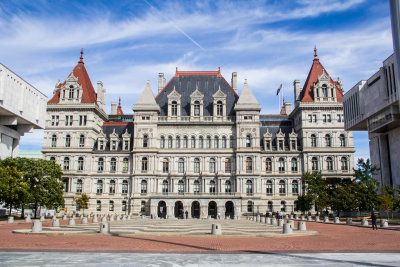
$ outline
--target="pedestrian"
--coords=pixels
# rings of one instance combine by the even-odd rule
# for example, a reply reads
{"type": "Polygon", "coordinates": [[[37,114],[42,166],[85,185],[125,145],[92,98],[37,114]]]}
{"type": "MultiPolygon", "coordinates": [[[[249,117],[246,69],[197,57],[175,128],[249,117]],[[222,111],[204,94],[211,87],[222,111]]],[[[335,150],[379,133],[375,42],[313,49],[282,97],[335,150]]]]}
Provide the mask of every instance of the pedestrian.
{"type": "Polygon", "coordinates": [[[279,213],[279,219],[283,219],[283,214],[281,210],[279,213]]]}
{"type": "Polygon", "coordinates": [[[371,213],[372,229],[375,230],[373,229],[378,230],[377,225],[377,218],[374,212],[371,213]]]}
{"type": "Polygon", "coordinates": [[[270,216],[270,214],[268,210],[266,213],[266,218],[269,218],[270,216]]]}
{"type": "Polygon", "coordinates": [[[153,218],[153,214],[151,212],[150,216],[152,220],[153,218]]]}
{"type": "Polygon", "coordinates": [[[272,217],[275,217],[275,211],[272,212],[272,217]]]}
{"type": "Polygon", "coordinates": [[[186,209],[185,214],[187,220],[188,218],[188,211],[186,209]]]}
{"type": "Polygon", "coordinates": [[[221,218],[221,214],[222,213],[218,212],[218,217],[219,221],[221,218]]]}

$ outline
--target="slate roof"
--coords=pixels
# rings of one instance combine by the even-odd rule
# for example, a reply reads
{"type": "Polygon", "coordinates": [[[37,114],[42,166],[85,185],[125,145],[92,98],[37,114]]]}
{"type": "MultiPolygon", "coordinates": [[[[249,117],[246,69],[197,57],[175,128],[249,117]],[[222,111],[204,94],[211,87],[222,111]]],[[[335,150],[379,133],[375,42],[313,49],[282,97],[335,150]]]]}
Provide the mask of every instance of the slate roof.
{"type": "Polygon", "coordinates": [[[272,146],[276,146],[276,135],[279,133],[280,129],[285,136],[285,145],[287,146],[289,145],[288,140],[289,135],[292,131],[293,127],[293,121],[291,120],[284,119],[277,117],[276,119],[272,118],[268,120],[261,120],[260,135],[261,140],[262,140],[264,135],[267,131],[268,128],[268,130],[272,135],[272,146]]]}
{"type": "Polygon", "coordinates": [[[204,95],[203,104],[204,109],[203,114],[205,116],[213,116],[213,95],[218,91],[220,86],[222,92],[226,95],[226,111],[228,116],[234,115],[234,106],[238,99],[239,98],[237,94],[223,77],[219,71],[211,71],[197,72],[187,71],[189,72],[181,71],[176,71],[175,75],[167,84],[163,89],[156,97],[156,101],[161,109],[160,116],[167,116],[168,106],[168,95],[175,89],[181,96],[181,116],[190,116],[190,95],[195,91],[197,86],[199,91],[204,95]]]}
{"type": "MultiPolygon", "coordinates": [[[[102,152],[110,152],[110,135],[113,133],[114,129],[121,141],[122,137],[122,135],[125,133],[126,129],[128,133],[131,134],[131,143],[130,141],[131,148],[129,149],[132,149],[132,141],[133,137],[134,127],[132,122],[106,122],[103,124],[102,131],[105,133],[108,140],[107,144],[105,146],[105,150],[102,150],[102,152]]],[[[118,152],[122,151],[122,142],[119,142],[119,143],[118,147],[116,151],[118,152]]],[[[94,151],[100,151],[97,149],[98,145],[96,140],[94,147],[94,151]]]]}

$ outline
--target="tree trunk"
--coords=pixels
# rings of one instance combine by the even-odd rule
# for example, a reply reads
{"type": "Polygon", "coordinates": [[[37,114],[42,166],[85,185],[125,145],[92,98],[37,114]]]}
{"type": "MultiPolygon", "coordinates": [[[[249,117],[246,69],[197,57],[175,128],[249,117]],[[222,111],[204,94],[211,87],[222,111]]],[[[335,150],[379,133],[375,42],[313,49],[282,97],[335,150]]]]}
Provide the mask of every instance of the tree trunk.
{"type": "Polygon", "coordinates": [[[11,202],[10,207],[9,216],[12,216],[12,204],[11,202]]]}
{"type": "Polygon", "coordinates": [[[35,202],[34,208],[35,212],[35,216],[33,217],[37,218],[37,202],[35,202]]]}
{"type": "Polygon", "coordinates": [[[21,218],[24,219],[24,205],[22,205],[21,214],[21,218]]]}

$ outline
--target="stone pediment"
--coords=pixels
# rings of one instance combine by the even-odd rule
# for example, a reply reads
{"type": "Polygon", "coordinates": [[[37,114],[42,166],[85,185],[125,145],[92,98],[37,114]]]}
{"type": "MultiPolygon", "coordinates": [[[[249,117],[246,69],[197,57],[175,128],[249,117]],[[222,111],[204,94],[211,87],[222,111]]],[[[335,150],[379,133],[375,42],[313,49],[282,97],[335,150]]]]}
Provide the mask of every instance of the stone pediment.
{"type": "Polygon", "coordinates": [[[125,140],[125,138],[130,138],[131,134],[128,133],[127,128],[124,133],[123,132],[122,136],[125,140]]]}
{"type": "Polygon", "coordinates": [[[222,92],[220,85],[219,88],[217,92],[212,96],[215,98],[226,98],[226,94],[222,92]]]}
{"type": "Polygon", "coordinates": [[[204,96],[198,89],[197,85],[196,88],[196,90],[189,96],[193,99],[202,99],[204,96]]]}
{"type": "Polygon", "coordinates": [[[169,100],[170,99],[178,100],[182,97],[181,96],[176,90],[174,85],[173,91],[167,96],[169,100]]]}
{"type": "Polygon", "coordinates": [[[284,135],[286,134],[282,133],[282,129],[280,128],[278,133],[276,135],[277,138],[283,138],[286,136],[284,135]]]}
{"type": "Polygon", "coordinates": [[[324,70],[323,72],[318,78],[318,82],[330,82],[330,78],[326,73],[324,70]]]}
{"type": "Polygon", "coordinates": [[[267,131],[268,132],[264,133],[263,137],[266,138],[272,138],[272,134],[270,133],[268,128],[267,127],[267,131]]]}
{"type": "Polygon", "coordinates": [[[296,132],[295,134],[294,128],[292,128],[292,131],[289,135],[290,138],[296,138],[298,136],[296,132]]]}
{"type": "Polygon", "coordinates": [[[114,127],[112,134],[111,132],[110,137],[111,138],[113,139],[118,138],[118,134],[116,132],[114,127]]]}

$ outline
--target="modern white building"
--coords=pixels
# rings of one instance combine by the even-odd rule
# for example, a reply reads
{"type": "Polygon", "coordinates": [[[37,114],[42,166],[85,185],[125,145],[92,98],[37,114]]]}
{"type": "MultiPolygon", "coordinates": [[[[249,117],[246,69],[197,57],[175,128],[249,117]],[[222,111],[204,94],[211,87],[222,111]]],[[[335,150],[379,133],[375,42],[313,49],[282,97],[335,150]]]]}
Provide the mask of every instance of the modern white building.
{"type": "Polygon", "coordinates": [[[101,81],[97,83],[96,93],[81,59],[64,83],[57,83],[53,97],[48,103],[43,152],[45,158],[55,161],[63,167],[66,207],[75,210],[74,195],[84,192],[90,195],[90,211],[96,213],[123,213],[151,215],[158,217],[177,217],[187,210],[189,217],[198,218],[218,215],[232,217],[261,212],[281,210],[288,213],[295,209],[295,201],[301,192],[301,176],[306,171],[320,171],[324,177],[347,178],[352,176],[354,151],[352,133],[344,130],[342,102],[343,93],[340,81],[334,82],[320,63],[315,51],[312,67],[302,89],[298,80],[294,82],[295,106],[285,102],[280,115],[260,115],[261,107],[246,80],[240,93],[237,84],[237,74],[233,73],[229,84],[219,71],[177,71],[167,84],[163,73],[159,73],[158,89],[155,97],[148,81],[141,96],[133,106],[134,115],[124,115],[120,105],[113,103],[109,116],[104,111],[105,90],[101,81]]]}
{"type": "Polygon", "coordinates": [[[32,132],[33,129],[43,129],[45,125],[46,107],[47,97],[34,87],[5,66],[0,63],[0,159],[4,159],[8,157],[15,157],[18,155],[19,147],[19,141],[21,136],[28,132],[32,132]]]}

